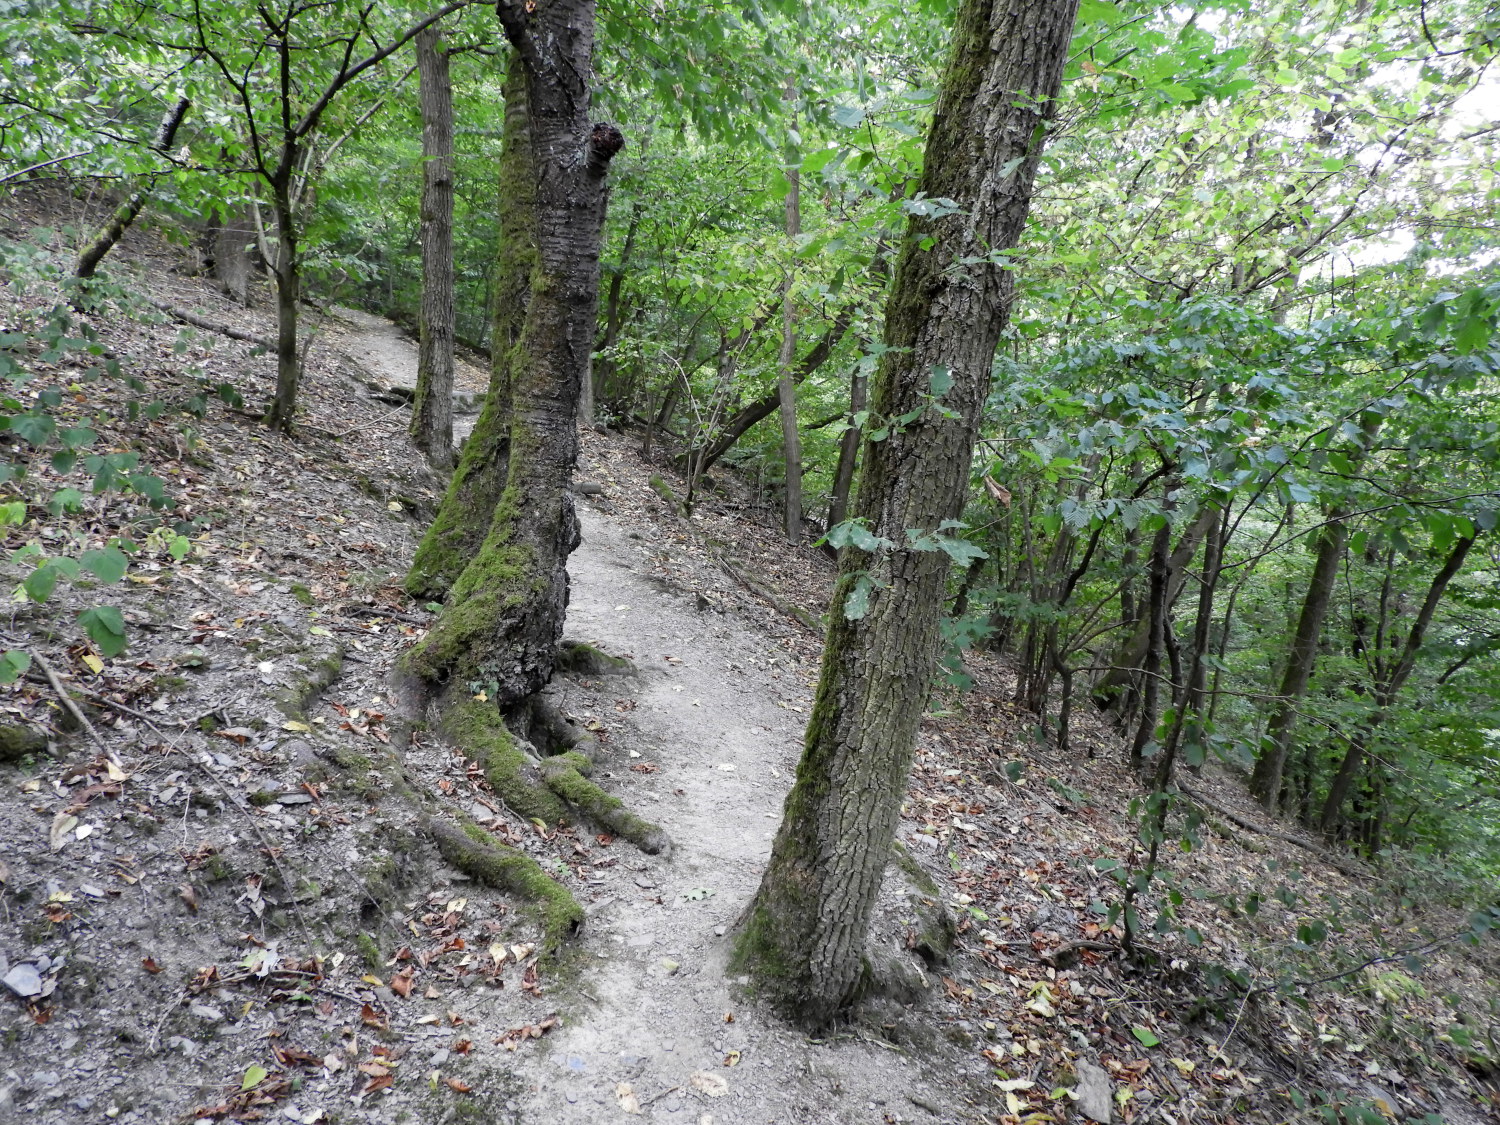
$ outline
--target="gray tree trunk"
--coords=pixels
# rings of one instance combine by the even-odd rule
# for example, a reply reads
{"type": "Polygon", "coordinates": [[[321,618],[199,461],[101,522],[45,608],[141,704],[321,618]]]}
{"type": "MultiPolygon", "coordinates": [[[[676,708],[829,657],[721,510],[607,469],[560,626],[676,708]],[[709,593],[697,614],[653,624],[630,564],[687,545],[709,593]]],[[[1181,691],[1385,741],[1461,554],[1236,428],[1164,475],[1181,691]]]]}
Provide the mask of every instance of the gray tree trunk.
{"type": "Polygon", "coordinates": [[[418,373],[410,432],[414,442],[434,469],[446,470],[454,466],[452,450],[455,310],[452,223],[454,191],[453,172],[453,107],[448,55],[441,45],[441,34],[435,25],[417,34],[415,43],[419,76],[423,147],[423,183],[420,232],[423,280],[419,312],[418,373]]]}
{"type": "Polygon", "coordinates": [[[855,514],[896,546],[871,555],[848,547],[843,551],[817,695],[798,772],[762,883],[738,926],[733,963],[776,1008],[804,1026],[825,1026],[857,998],[862,981],[865,936],[891,848],[920,720],[938,656],[939,626],[949,556],[908,547],[908,530],[932,531],[961,512],[992,361],[1013,293],[1012,274],[987,258],[1015,246],[1023,232],[1052,103],[1059,89],[1078,0],[966,0],[959,7],[953,45],[928,141],[921,188],[929,196],[955,199],[959,213],[909,223],[886,310],[885,352],[874,387],[874,410],[887,420],[915,410],[916,421],[892,429],[885,441],[865,441],[864,467],[855,514]],[[850,615],[847,598],[873,581],[866,612],[850,615]],[[941,396],[942,412],[930,409],[935,378],[952,383],[941,396]]]}
{"type": "Polygon", "coordinates": [[[496,10],[525,82],[536,193],[532,218],[537,256],[524,326],[511,352],[511,421],[506,483],[483,543],[454,585],[447,608],[433,630],[411,654],[406,668],[429,683],[476,681],[495,684],[494,699],[503,706],[524,699],[544,685],[554,670],[567,601],[566,559],[580,539],[571,486],[578,450],[578,407],[596,333],[600,254],[609,162],[625,143],[617,128],[589,121],[595,6],[592,0],[557,0],[541,5],[500,0],[496,10]]]}

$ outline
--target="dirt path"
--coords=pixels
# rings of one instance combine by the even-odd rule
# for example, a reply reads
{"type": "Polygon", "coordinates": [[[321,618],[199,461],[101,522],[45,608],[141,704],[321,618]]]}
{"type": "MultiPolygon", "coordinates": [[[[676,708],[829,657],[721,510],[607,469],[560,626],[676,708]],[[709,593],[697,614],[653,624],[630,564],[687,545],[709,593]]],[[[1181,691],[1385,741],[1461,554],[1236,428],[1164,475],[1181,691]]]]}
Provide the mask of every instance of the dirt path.
{"type": "MultiPolygon", "coordinates": [[[[577,985],[579,1008],[523,1064],[531,1085],[518,1119],[539,1122],[626,1119],[632,1096],[645,1121],[814,1122],[932,1119],[916,1105],[942,1103],[911,1061],[888,1044],[847,1039],[817,1045],[740,1001],[726,972],[728,942],[723,936],[756,887],[792,776],[811,699],[807,673],[774,639],[665,585],[648,572],[653,545],[587,500],[579,501],[585,541],[570,560],[571,594],[566,634],[635,660],[642,673],[592,685],[561,682],[551,689],[569,713],[604,724],[616,764],[600,771],[599,780],[668,832],[675,846],[670,860],[651,859],[617,844],[621,863],[598,873],[586,896],[585,969],[577,985]],[[728,1087],[714,1096],[694,1087],[694,1074],[701,1085],[728,1087]]],[[[348,353],[394,381],[416,370],[413,346],[388,322],[361,314],[348,353]]]]}
{"type": "Polygon", "coordinates": [[[861,1121],[907,1119],[916,1111],[906,1094],[934,1102],[912,1065],[888,1045],[854,1042],[814,1045],[737,999],[725,972],[728,941],[721,936],[755,890],[796,760],[811,693],[779,647],[726,615],[699,610],[695,598],[665,589],[645,575],[646,550],[620,524],[584,504],[584,543],[569,563],[573,585],[568,634],[634,658],[643,671],[638,683],[617,680],[593,695],[569,692],[566,704],[586,715],[592,703],[610,728],[618,766],[604,775],[632,779],[621,795],[665,827],[675,843],[670,862],[634,856],[590,904],[585,946],[594,963],[581,990],[596,1002],[568,1024],[533,1074],[537,1120],[593,1122],[618,1113],[618,1083],[629,1083],[649,1120],[696,1120],[701,1111],[719,1122],[861,1121]],[[691,1091],[694,1072],[707,1072],[726,1081],[729,1094],[713,1101],[691,1091]],[[657,769],[645,774],[623,772],[636,755],[657,769]],[[612,697],[634,695],[634,710],[615,712],[612,697]]]}

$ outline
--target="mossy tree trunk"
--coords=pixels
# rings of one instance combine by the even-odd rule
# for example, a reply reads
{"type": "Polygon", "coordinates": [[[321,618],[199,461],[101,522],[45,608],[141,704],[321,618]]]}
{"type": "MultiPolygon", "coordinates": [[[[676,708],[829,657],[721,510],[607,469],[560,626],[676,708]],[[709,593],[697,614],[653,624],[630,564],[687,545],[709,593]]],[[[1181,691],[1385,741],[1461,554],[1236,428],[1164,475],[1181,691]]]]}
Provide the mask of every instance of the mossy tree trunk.
{"type": "Polygon", "coordinates": [[[420,302],[418,373],[410,432],[414,442],[435,469],[446,470],[452,467],[454,350],[455,317],[452,224],[454,190],[453,169],[453,114],[449,56],[441,44],[441,33],[434,25],[417,34],[415,42],[419,73],[423,147],[423,186],[421,206],[422,293],[420,302]]]}
{"type": "Polygon", "coordinates": [[[501,0],[496,9],[524,84],[535,198],[529,214],[536,250],[524,323],[509,357],[511,416],[505,485],[482,544],[454,583],[446,610],[431,633],[411,654],[407,669],[428,682],[481,683],[501,706],[523,700],[545,684],[554,669],[567,600],[566,559],[580,539],[570,483],[578,454],[578,407],[595,335],[607,169],[624,140],[616,128],[588,120],[595,9],[592,0],[562,0],[529,6],[501,0]]]}
{"type": "MultiPolygon", "coordinates": [[[[131,195],[113,214],[110,221],[96,235],[89,245],[81,254],[75,266],[74,276],[82,281],[94,277],[99,265],[137,218],[149,198],[157,177],[153,175],[145,187],[131,195]]],[[[151,142],[152,149],[164,155],[168,155],[177,133],[191,105],[191,99],[180,96],[166,111],[151,142]]]]}
{"type": "Polygon", "coordinates": [[[957,200],[960,213],[910,222],[886,311],[885,352],[874,384],[873,408],[883,420],[911,414],[916,420],[893,428],[883,442],[864,441],[864,469],[854,514],[895,545],[874,554],[844,548],[818,691],[797,775],[761,886],[738,926],[734,962],[777,1009],[804,1026],[824,1026],[856,999],[863,977],[863,942],[890,852],[911,762],[915,735],[935,668],[948,555],[908,547],[908,530],[934,530],[961,511],[995,348],[1006,320],[1013,286],[1010,273],[990,256],[1015,246],[1022,232],[1053,100],[1058,91],[1078,0],[963,0],[928,144],[921,187],[927,197],[957,200]],[[875,581],[866,613],[851,618],[846,600],[862,579],[875,581]]]}
{"type": "Polygon", "coordinates": [[[530,298],[532,275],[538,263],[536,224],[536,182],[524,70],[513,55],[503,88],[504,104],[503,137],[499,176],[500,239],[495,274],[490,384],[481,414],[464,448],[436,516],[419,545],[404,585],[413,597],[440,599],[445,596],[484,542],[506,482],[512,418],[512,366],[522,358],[520,343],[530,298]]]}

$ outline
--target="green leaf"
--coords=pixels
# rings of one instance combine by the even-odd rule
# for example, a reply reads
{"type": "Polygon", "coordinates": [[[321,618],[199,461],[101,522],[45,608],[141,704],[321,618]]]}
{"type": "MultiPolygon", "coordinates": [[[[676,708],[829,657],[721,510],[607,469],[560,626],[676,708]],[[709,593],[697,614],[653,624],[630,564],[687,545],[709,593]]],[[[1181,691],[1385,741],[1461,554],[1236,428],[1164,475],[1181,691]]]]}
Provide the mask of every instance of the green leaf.
{"type": "Polygon", "coordinates": [[[0,526],[18,526],[26,520],[27,506],[24,501],[17,500],[0,504],[0,526]]]}
{"type": "Polygon", "coordinates": [[[1140,1025],[1134,1025],[1131,1030],[1134,1037],[1144,1046],[1148,1048],[1154,1047],[1160,1045],[1160,1039],[1150,1030],[1140,1025]]]}
{"type": "Polygon", "coordinates": [[[32,661],[31,655],[27,652],[20,650],[6,650],[0,657],[0,684],[11,684],[28,670],[32,661]]]}
{"type": "Polygon", "coordinates": [[[861,107],[853,105],[841,105],[834,108],[831,115],[835,123],[846,128],[853,128],[862,124],[865,119],[865,110],[861,107]]]}
{"type": "Polygon", "coordinates": [[[108,547],[101,550],[84,551],[79,557],[80,565],[106,583],[117,583],[125,574],[129,565],[129,558],[115,547],[108,547]]]}
{"type": "Polygon", "coordinates": [[[860,573],[855,579],[851,590],[845,601],[844,614],[847,619],[853,621],[861,620],[868,614],[870,606],[870,596],[874,589],[874,583],[867,573],[860,573]]]}
{"type": "Polygon", "coordinates": [[[90,638],[106,657],[118,656],[125,650],[127,643],[123,616],[118,608],[110,606],[99,606],[88,609],[79,615],[79,622],[90,638]]]}
{"type": "Polygon", "coordinates": [[[250,1090],[268,1077],[269,1073],[267,1069],[258,1065],[251,1065],[246,1071],[242,1080],[241,1091],[250,1090]]]}

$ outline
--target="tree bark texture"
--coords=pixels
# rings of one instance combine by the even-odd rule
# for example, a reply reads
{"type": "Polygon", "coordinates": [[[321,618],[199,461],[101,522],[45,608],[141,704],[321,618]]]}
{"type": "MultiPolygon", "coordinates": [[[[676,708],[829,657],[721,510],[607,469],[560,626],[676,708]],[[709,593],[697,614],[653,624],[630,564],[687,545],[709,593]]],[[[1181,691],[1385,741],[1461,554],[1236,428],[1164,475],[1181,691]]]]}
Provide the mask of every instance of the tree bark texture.
{"type": "Polygon", "coordinates": [[[1016,245],[1024,227],[1052,103],[1059,87],[1078,0],[965,0],[958,12],[953,45],[929,139],[921,188],[928,196],[958,201],[960,213],[909,223],[886,312],[885,352],[874,387],[874,411],[885,420],[917,410],[916,421],[892,428],[884,441],[865,441],[863,475],[854,514],[896,545],[872,555],[846,547],[841,560],[819,687],[797,775],[762,883],[739,925],[734,958],[772,1005],[804,1026],[825,1026],[857,998],[862,981],[865,934],[891,848],[919,722],[935,669],[948,555],[907,546],[908,530],[932,530],[961,511],[995,348],[1007,317],[1013,286],[1012,273],[984,259],[1016,245]],[[875,583],[866,613],[851,618],[846,599],[863,577],[875,583]],[[933,410],[933,377],[939,370],[953,381],[933,410]]]}
{"type": "Polygon", "coordinates": [[[274,273],[277,299],[277,327],[276,346],[277,374],[274,396],[265,420],[271,428],[290,432],[295,414],[300,375],[300,359],[297,336],[301,282],[297,224],[291,201],[292,170],[295,166],[298,146],[288,141],[281,165],[270,181],[277,239],[274,273]]]}
{"type": "Polygon", "coordinates": [[[452,219],[454,194],[453,163],[453,111],[449,60],[436,25],[420,31],[415,40],[419,76],[423,150],[423,184],[421,206],[421,244],[423,279],[419,313],[418,373],[410,432],[414,442],[434,468],[445,471],[453,466],[452,450],[455,310],[452,219]]]}
{"type": "Polygon", "coordinates": [[[506,482],[483,544],[453,586],[446,610],[431,633],[412,653],[409,668],[430,683],[450,679],[488,684],[501,706],[524,699],[545,684],[554,669],[567,600],[566,559],[580,539],[570,484],[578,452],[578,406],[596,331],[606,172],[624,141],[617,128],[589,121],[595,5],[591,0],[564,0],[535,4],[500,1],[496,10],[524,77],[536,189],[533,216],[537,256],[523,328],[510,353],[511,423],[506,482]]]}
{"type": "Polygon", "coordinates": [[[536,228],[536,179],[524,70],[513,54],[504,87],[503,136],[498,185],[500,224],[493,299],[490,384],[482,411],[465,445],[438,512],[417,549],[404,586],[413,597],[443,599],[486,539],[506,481],[511,434],[513,368],[524,356],[520,346],[538,254],[536,228]]]}
{"type": "MultiPolygon", "coordinates": [[[[96,234],[95,238],[81,254],[74,270],[74,277],[86,281],[94,276],[99,265],[133,223],[148,200],[155,183],[154,174],[146,187],[132,194],[113,214],[108,224],[96,234]]],[[[190,98],[180,97],[165,113],[150,146],[158,152],[166,153],[173,143],[177,132],[191,105],[190,98]]]]}

